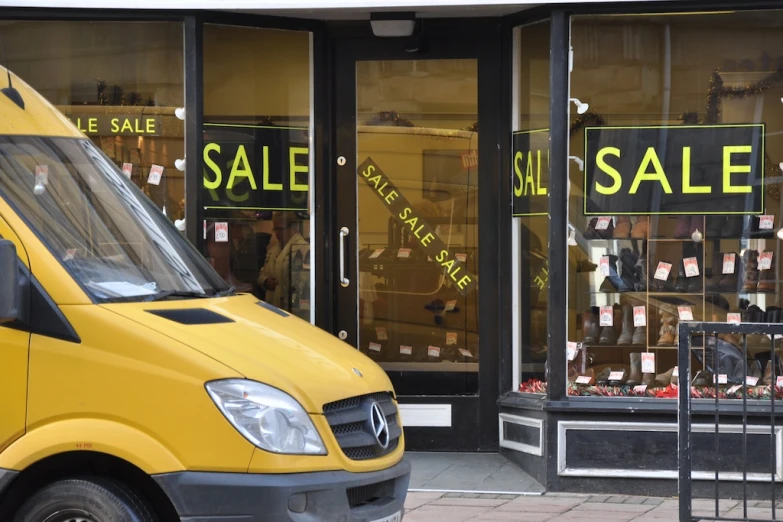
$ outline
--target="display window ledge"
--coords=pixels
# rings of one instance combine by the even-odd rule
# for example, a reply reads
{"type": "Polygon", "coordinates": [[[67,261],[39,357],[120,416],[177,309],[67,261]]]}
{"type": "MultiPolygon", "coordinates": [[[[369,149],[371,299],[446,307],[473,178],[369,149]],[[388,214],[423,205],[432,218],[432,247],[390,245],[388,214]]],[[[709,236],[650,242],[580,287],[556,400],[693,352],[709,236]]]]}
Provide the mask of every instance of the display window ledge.
{"type": "MultiPolygon", "coordinates": [[[[586,412],[595,411],[609,413],[641,413],[678,415],[678,401],[674,399],[665,399],[645,397],[601,397],[577,396],[550,402],[543,394],[524,393],[513,391],[500,396],[497,405],[503,408],[556,412],[586,412]]],[[[747,416],[770,416],[772,406],[769,400],[747,399],[747,416]]],[[[743,415],[743,400],[723,399],[718,402],[720,415],[743,415]]],[[[691,399],[692,414],[702,415],[715,413],[715,399],[691,399]]],[[[783,418],[783,400],[777,399],[775,405],[775,417],[783,418]]]]}

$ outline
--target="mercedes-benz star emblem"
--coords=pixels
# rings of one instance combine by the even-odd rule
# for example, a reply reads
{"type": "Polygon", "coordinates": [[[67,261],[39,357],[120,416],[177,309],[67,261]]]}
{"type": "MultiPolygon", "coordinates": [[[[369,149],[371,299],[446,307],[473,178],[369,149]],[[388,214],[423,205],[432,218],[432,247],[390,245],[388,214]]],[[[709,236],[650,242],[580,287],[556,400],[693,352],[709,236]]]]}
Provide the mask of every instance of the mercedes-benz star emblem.
{"type": "Polygon", "coordinates": [[[380,447],[385,450],[389,445],[389,427],[385,416],[380,405],[376,402],[372,402],[370,409],[370,423],[375,437],[380,447]]]}
{"type": "Polygon", "coordinates": [[[358,376],[361,377],[363,377],[363,374],[357,368],[353,368],[354,373],[358,376]]]}

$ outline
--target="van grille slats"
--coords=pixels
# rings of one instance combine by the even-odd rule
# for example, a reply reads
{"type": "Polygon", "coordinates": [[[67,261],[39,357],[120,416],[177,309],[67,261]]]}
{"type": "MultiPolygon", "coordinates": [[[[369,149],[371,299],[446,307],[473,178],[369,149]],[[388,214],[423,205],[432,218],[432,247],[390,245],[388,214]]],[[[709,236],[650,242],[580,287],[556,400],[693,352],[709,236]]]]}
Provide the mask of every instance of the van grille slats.
{"type": "Polygon", "coordinates": [[[364,460],[382,457],[394,451],[397,447],[403,430],[398,422],[398,411],[390,393],[375,393],[366,395],[348,398],[330,403],[323,406],[324,415],[331,428],[337,442],[347,457],[353,460],[364,460]],[[370,422],[371,408],[373,402],[378,403],[388,425],[389,444],[387,448],[382,448],[375,436],[370,422]]]}
{"type": "Polygon", "coordinates": [[[395,480],[389,480],[383,482],[362,486],[347,489],[349,505],[352,509],[366,505],[381,506],[386,504],[394,500],[394,492],[395,480]]]}

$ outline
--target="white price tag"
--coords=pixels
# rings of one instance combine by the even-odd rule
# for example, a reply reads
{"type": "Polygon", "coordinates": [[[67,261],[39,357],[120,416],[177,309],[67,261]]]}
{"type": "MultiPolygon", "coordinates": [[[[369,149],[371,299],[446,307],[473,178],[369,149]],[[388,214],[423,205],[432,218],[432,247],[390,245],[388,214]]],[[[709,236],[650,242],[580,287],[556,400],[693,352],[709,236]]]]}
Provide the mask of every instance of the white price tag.
{"type": "Polygon", "coordinates": [[[430,346],[428,348],[428,356],[433,357],[439,358],[440,357],[441,349],[440,347],[430,346]]]}
{"type": "Polygon", "coordinates": [[[68,261],[74,259],[77,252],[77,249],[67,249],[64,258],[63,256],[63,261],[68,261]]]}
{"type": "Polygon", "coordinates": [[[686,277],[695,277],[700,275],[697,258],[695,257],[690,257],[683,260],[685,271],[686,277]]]}
{"type": "Polygon", "coordinates": [[[372,342],[370,343],[369,344],[369,349],[370,351],[379,352],[381,351],[381,345],[377,343],[372,342]]]}
{"type": "Polygon", "coordinates": [[[599,264],[599,271],[602,276],[610,276],[609,259],[609,255],[600,257],[599,264]]]}
{"type": "Polygon", "coordinates": [[[679,321],[693,321],[693,314],[691,306],[678,306],[679,321]]]}
{"type": "Polygon", "coordinates": [[[35,170],[35,183],[37,184],[48,185],[48,165],[36,165],[35,170]]]}
{"type": "Polygon", "coordinates": [[[672,376],[675,377],[679,377],[679,375],[678,366],[675,366],[673,370],[672,376]]]}
{"type": "Polygon", "coordinates": [[[613,326],[613,306],[602,306],[600,309],[600,326],[613,326]]]}
{"type": "Polygon", "coordinates": [[[385,249],[381,248],[373,251],[373,252],[369,257],[369,259],[376,259],[383,253],[385,249]]]}
{"type": "Polygon", "coordinates": [[[453,332],[447,332],[446,335],[446,345],[448,346],[457,344],[457,333],[453,332]]]}
{"type": "Polygon", "coordinates": [[[641,367],[642,373],[656,373],[655,357],[655,353],[645,353],[647,352],[641,354],[641,367]]]}
{"type": "Polygon", "coordinates": [[[387,331],[385,327],[376,327],[376,338],[379,340],[384,341],[388,340],[388,338],[387,331]]]}
{"type": "Polygon", "coordinates": [[[456,259],[462,263],[465,263],[467,259],[467,254],[463,253],[456,253],[455,255],[456,259]]]}
{"type": "Polygon", "coordinates": [[[567,342],[567,359],[568,361],[572,361],[576,358],[578,351],[578,344],[575,342],[567,342]]]}
{"type": "Polygon", "coordinates": [[[122,167],[122,171],[124,175],[125,175],[127,179],[131,179],[133,167],[134,166],[130,163],[123,163],[122,167]]]}
{"type": "MultiPolygon", "coordinates": [[[[727,384],[727,375],[725,374],[719,374],[717,377],[717,383],[720,384],[727,384]]],[[[713,383],[715,383],[716,378],[713,374],[713,383]]]]}
{"type": "Polygon", "coordinates": [[[637,393],[642,393],[646,391],[647,387],[647,385],[643,384],[642,385],[638,385],[634,386],[633,391],[637,393]]]}
{"type": "Polygon", "coordinates": [[[750,376],[746,376],[746,384],[749,386],[756,386],[758,382],[759,378],[757,377],[750,376]]]}
{"type": "Polygon", "coordinates": [[[228,222],[216,222],[214,227],[215,235],[215,242],[228,242],[229,239],[228,234],[228,222]]]}
{"type": "Polygon", "coordinates": [[[736,255],[733,253],[726,253],[723,258],[723,262],[722,273],[725,274],[733,274],[735,270],[735,259],[736,255]]]}
{"type": "Polygon", "coordinates": [[[668,279],[672,267],[672,263],[659,262],[654,275],[654,279],[665,281],[668,279]]]}
{"type": "Polygon", "coordinates": [[[760,215],[759,228],[761,230],[772,230],[774,227],[774,215],[760,215]]]}
{"type": "Polygon", "coordinates": [[[577,377],[575,382],[578,384],[590,384],[591,378],[591,377],[586,375],[582,375],[577,377]]]}
{"type": "Polygon", "coordinates": [[[208,231],[207,221],[205,220],[203,220],[203,239],[206,240],[207,238],[207,229],[208,231]]]}
{"type": "Polygon", "coordinates": [[[601,216],[603,217],[599,217],[595,227],[596,230],[607,230],[611,221],[612,218],[609,216],[601,216]]]}
{"type": "Polygon", "coordinates": [[[159,185],[161,181],[163,172],[163,167],[159,165],[152,165],[147,180],[148,184],[155,185],[159,185]]]}
{"type": "Polygon", "coordinates": [[[758,265],[759,270],[770,270],[772,265],[773,253],[772,251],[765,251],[760,254],[759,258],[758,265]]]}
{"type": "Polygon", "coordinates": [[[400,354],[403,355],[412,355],[412,347],[410,346],[400,345],[400,354]]]}
{"type": "Polygon", "coordinates": [[[455,300],[451,300],[446,302],[445,309],[446,312],[450,312],[455,310],[456,308],[457,301],[455,300]]]}
{"type": "Polygon", "coordinates": [[[783,376],[777,376],[776,379],[776,387],[783,387],[783,376]]]}
{"type": "Polygon", "coordinates": [[[611,381],[615,381],[622,380],[624,372],[622,371],[613,371],[612,373],[611,371],[608,380],[611,381]]]}
{"type": "Polygon", "coordinates": [[[463,348],[460,348],[459,351],[462,356],[468,358],[473,358],[473,357],[472,353],[468,350],[463,348]]]}
{"type": "Polygon", "coordinates": [[[309,299],[300,299],[300,309],[303,311],[309,311],[310,309],[310,303],[309,299]]]}
{"type": "Polygon", "coordinates": [[[634,306],[633,309],[634,327],[641,327],[646,326],[646,306],[634,306]]]}
{"type": "Polygon", "coordinates": [[[734,385],[727,390],[727,393],[730,394],[735,392],[739,390],[743,386],[739,385],[734,385]]]}
{"type": "Polygon", "coordinates": [[[727,316],[727,322],[731,324],[734,324],[739,325],[741,322],[741,314],[739,313],[728,313],[727,316]]]}
{"type": "Polygon", "coordinates": [[[400,258],[408,258],[410,257],[411,249],[409,248],[400,248],[397,257],[400,258]]]}

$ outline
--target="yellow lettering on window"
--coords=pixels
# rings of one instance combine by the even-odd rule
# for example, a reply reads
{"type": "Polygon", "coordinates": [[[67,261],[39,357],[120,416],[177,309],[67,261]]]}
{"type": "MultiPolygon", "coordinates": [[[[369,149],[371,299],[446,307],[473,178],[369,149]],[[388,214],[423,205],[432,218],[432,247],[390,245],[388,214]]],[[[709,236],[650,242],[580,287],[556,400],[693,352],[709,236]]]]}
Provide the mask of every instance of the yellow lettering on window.
{"type": "MultiPolygon", "coordinates": [[[[239,145],[230,173],[229,179],[227,185],[227,189],[230,190],[234,187],[235,182],[237,178],[247,178],[252,189],[256,190],[257,188],[247,156],[244,145],[239,145]]],[[[267,153],[267,147],[264,147],[265,151],[264,152],[265,181],[268,168],[267,153]]]]}
{"type": "Polygon", "coordinates": [[[297,183],[296,176],[297,173],[308,173],[310,168],[306,165],[302,166],[296,165],[296,155],[307,155],[309,151],[308,148],[300,147],[291,147],[289,150],[290,178],[290,190],[293,191],[306,192],[309,188],[307,183],[303,184],[297,183]]]}
{"type": "Polygon", "coordinates": [[[628,194],[636,194],[642,181],[656,181],[660,183],[665,194],[672,194],[672,190],[656,152],[653,147],[648,147],[644,157],[642,160],[631,187],[628,194]],[[654,169],[653,173],[646,172],[651,164],[654,169]]]}
{"type": "Polygon", "coordinates": [[[599,150],[596,159],[596,163],[597,167],[613,179],[613,184],[607,187],[596,181],[596,191],[601,194],[606,195],[616,194],[620,190],[622,183],[622,177],[618,171],[606,163],[605,156],[610,155],[616,156],[618,159],[620,156],[620,149],[613,147],[606,147],[599,150]]]}
{"type": "Polygon", "coordinates": [[[723,146],[723,193],[751,193],[752,187],[748,185],[731,185],[731,175],[735,173],[749,174],[751,171],[751,165],[732,165],[731,154],[752,153],[752,147],[748,145],[743,146],[723,146]]]}
{"type": "Polygon", "coordinates": [[[222,173],[220,168],[214,160],[210,156],[210,152],[214,151],[220,154],[220,145],[216,143],[209,143],[204,147],[203,154],[204,162],[208,169],[213,171],[215,174],[215,180],[213,181],[207,180],[206,171],[203,180],[204,187],[212,191],[218,188],[222,182],[222,173]]]}
{"type": "Polygon", "coordinates": [[[683,183],[683,193],[692,193],[694,194],[699,193],[706,194],[711,193],[711,186],[691,186],[691,171],[690,167],[691,163],[691,147],[683,147],[682,160],[683,169],[682,173],[683,183]]]}

